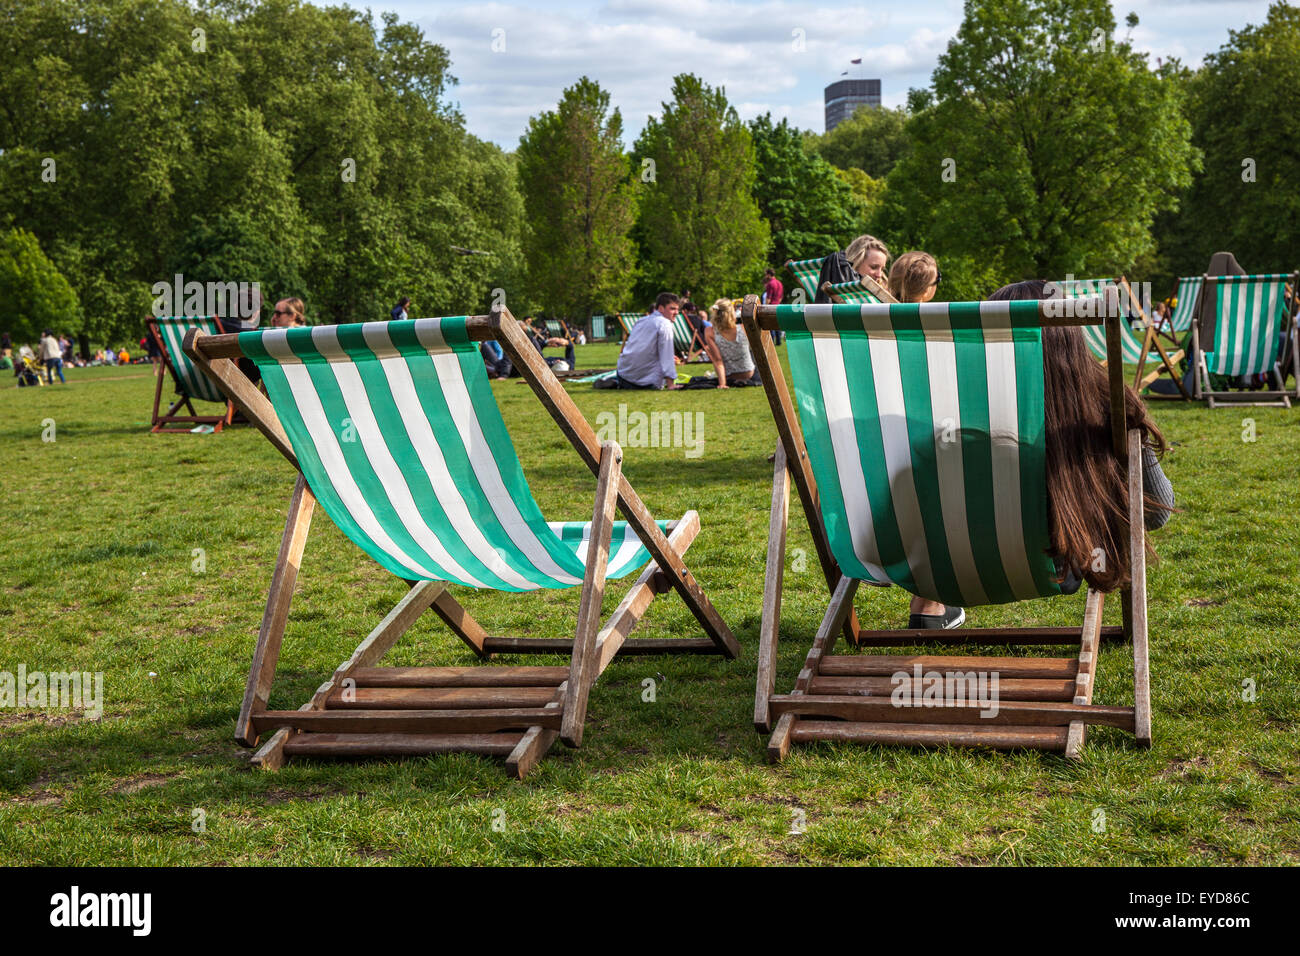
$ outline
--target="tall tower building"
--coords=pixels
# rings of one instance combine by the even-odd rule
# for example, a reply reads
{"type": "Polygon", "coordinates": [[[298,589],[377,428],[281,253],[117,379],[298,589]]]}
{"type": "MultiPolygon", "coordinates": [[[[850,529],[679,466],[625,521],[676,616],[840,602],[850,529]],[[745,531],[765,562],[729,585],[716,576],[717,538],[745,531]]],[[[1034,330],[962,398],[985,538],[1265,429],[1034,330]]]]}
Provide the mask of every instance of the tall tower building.
{"type": "Polygon", "coordinates": [[[825,129],[828,133],[852,115],[860,106],[881,107],[881,80],[850,78],[839,80],[827,86],[824,91],[825,129]]]}

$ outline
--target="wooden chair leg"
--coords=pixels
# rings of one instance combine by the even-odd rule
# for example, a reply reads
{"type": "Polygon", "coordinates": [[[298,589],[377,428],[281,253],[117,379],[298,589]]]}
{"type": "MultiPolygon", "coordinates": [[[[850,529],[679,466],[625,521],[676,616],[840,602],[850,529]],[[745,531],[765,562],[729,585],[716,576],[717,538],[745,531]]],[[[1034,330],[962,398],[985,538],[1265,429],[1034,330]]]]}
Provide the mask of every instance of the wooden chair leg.
{"type": "Polygon", "coordinates": [[[764,594],[761,614],[754,717],[755,728],[762,734],[771,731],[769,698],[775,693],[775,675],[782,596],[789,509],[790,476],[782,443],[778,442],[775,450],[773,486],[770,514],[768,549],[765,566],[764,594]]]}
{"type": "MultiPolygon", "coordinates": [[[[1092,700],[1100,646],[1100,639],[1104,594],[1089,587],[1081,635],[1080,648],[1076,673],[1076,692],[1072,703],[1086,705],[1091,704],[1092,700]]],[[[1070,724],[1064,754],[1068,758],[1077,760],[1086,738],[1086,724],[1081,721],[1075,721],[1070,724]]]]}
{"type": "Polygon", "coordinates": [[[565,698],[560,738],[567,746],[578,747],[581,743],[589,693],[597,673],[593,658],[607,571],[610,543],[617,502],[617,491],[621,474],[622,450],[615,441],[603,442],[593,518],[589,536],[586,566],[571,662],[571,671],[565,698]]]}
{"type": "Polygon", "coordinates": [[[266,710],[296,579],[304,550],[314,508],[315,500],[303,476],[299,474],[291,499],[288,516],[264,614],[236,727],[236,739],[245,746],[254,746],[258,736],[252,725],[253,714],[266,710]]]}
{"type": "Polygon", "coordinates": [[[1134,662],[1135,736],[1140,746],[1149,747],[1152,741],[1145,566],[1145,527],[1143,517],[1142,443],[1140,430],[1134,429],[1128,432],[1128,470],[1130,509],[1130,555],[1132,582],[1126,598],[1130,608],[1131,632],[1134,662]]]}

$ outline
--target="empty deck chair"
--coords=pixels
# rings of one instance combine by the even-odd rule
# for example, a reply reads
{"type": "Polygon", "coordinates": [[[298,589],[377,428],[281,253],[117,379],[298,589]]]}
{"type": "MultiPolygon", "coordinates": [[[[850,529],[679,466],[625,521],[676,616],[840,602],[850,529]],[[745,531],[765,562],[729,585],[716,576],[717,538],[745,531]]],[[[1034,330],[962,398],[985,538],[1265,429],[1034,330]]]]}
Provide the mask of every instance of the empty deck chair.
{"type": "Polygon", "coordinates": [[[1146,745],[1150,738],[1140,431],[1126,433],[1119,353],[1117,297],[1114,292],[1090,300],[767,307],[748,297],[742,314],[778,430],[761,631],[754,725],[770,735],[769,758],[781,760],[792,743],[837,740],[914,745],[941,744],[1039,748],[1077,755],[1088,723],[1122,727],[1146,745]],[[1106,313],[1114,360],[1109,374],[1115,449],[1129,465],[1131,585],[1124,593],[1126,628],[1102,628],[1103,593],[1089,590],[1082,627],[862,631],[854,619],[853,598],[859,584],[896,585],[927,598],[964,606],[1018,601],[1060,594],[1049,548],[1041,325],[1099,323],[1106,313]],[[795,484],[832,597],[791,694],[775,694],[775,668],[781,605],[791,480],[795,484]],[[856,645],[876,647],[926,644],[1078,644],[1074,656],[1053,658],[832,655],[839,633],[856,645]],[[1099,640],[1123,632],[1133,640],[1135,706],[1103,707],[1091,702],[1099,640]],[[997,711],[968,699],[925,704],[922,686],[935,671],[1000,676],[997,711]],[[779,327],[787,333],[794,395],[789,390],[765,330],[779,327]]]}
{"type": "MultiPolygon", "coordinates": [[[[1067,298],[1099,295],[1108,287],[1115,287],[1121,294],[1121,307],[1135,310],[1143,327],[1140,333],[1134,332],[1126,320],[1120,324],[1121,352],[1124,364],[1137,366],[1132,386],[1140,392],[1166,372],[1172,378],[1184,399],[1191,399],[1174,364],[1185,354],[1180,347],[1168,353],[1157,337],[1157,331],[1126,279],[1122,276],[1117,279],[1070,280],[1058,283],[1067,298]],[[1152,356],[1152,351],[1157,355],[1157,367],[1147,373],[1146,367],[1152,356]]],[[[1083,325],[1084,340],[1090,351],[1105,366],[1107,362],[1106,330],[1100,326],[1083,325]]]]}
{"type": "Polygon", "coordinates": [[[1297,273],[1283,274],[1205,276],[1203,296],[1214,310],[1214,333],[1212,342],[1202,343],[1200,322],[1193,323],[1193,342],[1198,355],[1195,391],[1196,399],[1205,399],[1211,409],[1220,404],[1270,405],[1290,408],[1292,399],[1300,399],[1300,352],[1294,346],[1297,320],[1288,287],[1296,288],[1297,273]],[[1269,391],[1215,391],[1211,389],[1210,373],[1226,376],[1270,375],[1277,388],[1269,391]],[[1297,385],[1289,391],[1284,387],[1287,373],[1278,362],[1283,329],[1291,329],[1292,346],[1287,355],[1297,385]]]}
{"type": "Polygon", "coordinates": [[[155,368],[156,383],[152,414],[151,432],[179,433],[191,431],[196,425],[210,425],[218,432],[231,422],[234,407],[216,385],[197,369],[181,348],[185,335],[191,328],[198,328],[209,334],[221,331],[217,317],[177,317],[150,317],[146,319],[147,331],[160,351],[162,360],[155,368]],[[177,398],[165,411],[161,411],[163,384],[168,372],[172,378],[177,398]],[[196,400],[223,405],[221,414],[200,415],[192,403],[196,400]],[[176,414],[183,405],[189,411],[188,415],[176,414]]]}
{"type": "Polygon", "coordinates": [[[622,329],[622,341],[625,342],[632,328],[646,313],[632,312],[619,312],[614,315],[622,329]]]}
{"type": "Polygon", "coordinates": [[[470,752],[506,756],[509,772],[521,778],[558,736],[572,747],[580,743],[590,687],[619,649],[636,653],[739,653],[735,640],[681,560],[700,526],[693,510],[675,522],[657,525],[621,471],[621,451],[615,442],[602,443],[508,312],[501,308],[490,315],[253,332],[217,337],[191,331],[185,349],[300,472],[235,735],[247,747],[270,734],[254,761],[272,769],[291,755],[353,755],[470,752]],[[294,584],[315,502],[358,547],[411,586],[406,596],[300,710],[269,710],[268,700],[294,584]],[[476,342],[496,338],[598,480],[591,522],[547,523],[529,489],[490,387],[476,342]],[[490,636],[451,595],[449,585],[509,591],[581,587],[575,639],[490,636]],[[377,660],[430,607],[480,659],[499,653],[562,653],[571,656],[566,667],[376,667],[377,660]],[[624,640],[656,595],[673,589],[680,594],[708,636],[703,638],[624,640]],[[598,618],[606,579],[629,574],[651,561],[602,628],[598,618]],[[229,360],[248,355],[262,371],[268,398],[251,388],[229,360]],[[629,520],[614,522],[617,507],[629,520]]]}

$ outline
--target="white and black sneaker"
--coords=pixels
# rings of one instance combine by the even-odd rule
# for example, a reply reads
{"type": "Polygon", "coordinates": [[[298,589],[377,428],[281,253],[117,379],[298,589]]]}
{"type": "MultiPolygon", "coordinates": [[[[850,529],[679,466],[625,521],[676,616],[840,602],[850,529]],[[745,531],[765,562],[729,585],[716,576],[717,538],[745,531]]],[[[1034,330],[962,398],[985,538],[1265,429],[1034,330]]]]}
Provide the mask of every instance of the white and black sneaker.
{"type": "Polygon", "coordinates": [[[955,629],[965,623],[966,617],[964,609],[960,607],[945,606],[945,612],[939,615],[910,614],[908,629],[955,629]]]}

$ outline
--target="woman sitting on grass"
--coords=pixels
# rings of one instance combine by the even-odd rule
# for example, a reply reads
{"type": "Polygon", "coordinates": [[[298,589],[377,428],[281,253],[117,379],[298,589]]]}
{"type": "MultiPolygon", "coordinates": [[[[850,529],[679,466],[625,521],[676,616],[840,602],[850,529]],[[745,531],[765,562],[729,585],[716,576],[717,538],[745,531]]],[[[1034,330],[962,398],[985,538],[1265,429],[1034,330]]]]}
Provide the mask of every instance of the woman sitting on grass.
{"type": "Polygon", "coordinates": [[[744,329],[737,324],[734,305],[730,299],[717,299],[710,310],[711,324],[705,324],[705,341],[718,373],[718,388],[761,384],[744,329]]]}

